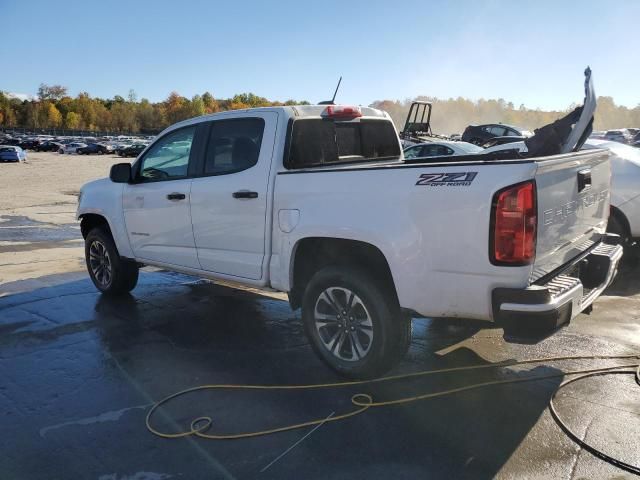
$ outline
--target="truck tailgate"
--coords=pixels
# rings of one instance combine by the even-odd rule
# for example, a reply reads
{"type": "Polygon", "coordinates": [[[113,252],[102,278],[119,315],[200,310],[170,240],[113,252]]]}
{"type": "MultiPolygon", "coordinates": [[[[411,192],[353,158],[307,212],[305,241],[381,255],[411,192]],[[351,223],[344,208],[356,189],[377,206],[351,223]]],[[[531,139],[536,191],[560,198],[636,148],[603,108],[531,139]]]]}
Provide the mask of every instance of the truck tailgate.
{"type": "Polygon", "coordinates": [[[539,162],[535,177],[537,189],[538,213],[538,226],[536,254],[530,281],[533,282],[562,266],[594,245],[605,232],[609,214],[610,180],[611,175],[608,150],[596,150],[555,156],[539,162]]]}

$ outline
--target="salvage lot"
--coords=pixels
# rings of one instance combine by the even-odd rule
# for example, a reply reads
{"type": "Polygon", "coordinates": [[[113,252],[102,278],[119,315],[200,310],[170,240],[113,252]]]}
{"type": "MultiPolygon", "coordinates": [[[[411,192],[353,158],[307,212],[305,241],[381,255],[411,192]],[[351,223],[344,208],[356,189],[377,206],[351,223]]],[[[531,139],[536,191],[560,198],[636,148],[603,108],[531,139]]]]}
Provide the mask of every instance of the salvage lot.
{"type": "MultiPolygon", "coordinates": [[[[297,312],[291,312],[282,295],[235,290],[178,274],[145,268],[139,286],[126,299],[112,300],[99,295],[85,274],[80,231],[74,219],[77,192],[84,181],[106,175],[110,165],[122,160],[112,156],[75,156],[30,152],[27,164],[0,164],[4,199],[0,221],[0,373],[5,380],[0,387],[3,435],[0,468],[6,478],[99,478],[103,479],[226,478],[492,478],[624,478],[625,473],[578,449],[555,424],[545,407],[561,379],[482,389],[412,404],[368,411],[358,417],[323,425],[297,444],[311,429],[252,439],[222,442],[193,439],[164,440],[153,436],[145,428],[144,418],[151,404],[170,393],[204,383],[285,384],[332,382],[339,380],[318,361],[304,337],[297,312]]],[[[559,333],[535,345],[507,344],[500,329],[480,329],[478,324],[414,319],[414,337],[408,357],[393,373],[559,355],[610,355],[636,352],[640,341],[640,268],[628,259],[624,270],[589,316],[581,315],[559,333]]],[[[193,418],[211,414],[214,431],[246,431],[348,412],[352,394],[363,391],[383,400],[452,388],[469,383],[597,366],[591,360],[552,365],[484,370],[373,386],[307,392],[199,393],[177,401],[158,421],[164,429],[187,429],[193,418]]],[[[571,427],[589,442],[623,461],[640,465],[640,405],[637,388],[631,376],[593,378],[566,388],[557,403],[571,427]]]]}

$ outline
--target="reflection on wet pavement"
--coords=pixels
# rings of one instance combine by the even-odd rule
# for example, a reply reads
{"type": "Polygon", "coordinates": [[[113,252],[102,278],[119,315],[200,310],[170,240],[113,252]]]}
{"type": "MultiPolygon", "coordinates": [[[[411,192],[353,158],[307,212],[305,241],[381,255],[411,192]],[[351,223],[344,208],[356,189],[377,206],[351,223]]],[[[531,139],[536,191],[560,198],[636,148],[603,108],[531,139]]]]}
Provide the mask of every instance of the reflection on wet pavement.
{"type": "MultiPolygon", "coordinates": [[[[560,379],[486,389],[408,405],[370,411],[346,421],[324,425],[263,472],[259,472],[308,432],[290,432],[268,437],[220,443],[189,439],[168,441],[154,437],[144,428],[144,418],[151,403],[173,392],[204,383],[300,384],[340,380],[314,356],[303,333],[299,312],[292,312],[286,301],[251,291],[237,290],[180,274],[144,269],[139,286],[128,297],[113,299],[98,295],[84,272],[48,273],[44,262],[39,275],[0,284],[0,406],[2,431],[0,468],[6,478],[250,478],[508,478],[611,477],[621,472],[580,450],[564,436],[549,416],[545,407],[560,379]]],[[[412,349],[394,373],[557,355],[629,353],[640,344],[640,298],[637,267],[630,266],[621,275],[590,316],[581,315],[562,331],[534,345],[506,344],[500,330],[478,322],[415,318],[412,349]]],[[[326,416],[352,409],[349,398],[363,388],[350,387],[316,392],[205,393],[184,398],[171,405],[159,419],[163,429],[184,430],[195,416],[212,415],[216,431],[250,430],[326,416]]],[[[631,378],[603,378],[570,387],[557,402],[573,428],[626,461],[640,463],[640,410],[637,391],[631,378]]],[[[544,365],[484,370],[369,386],[365,390],[380,400],[451,388],[474,382],[556,372],[558,368],[581,368],[592,364],[574,361],[567,365],[544,365]]]]}

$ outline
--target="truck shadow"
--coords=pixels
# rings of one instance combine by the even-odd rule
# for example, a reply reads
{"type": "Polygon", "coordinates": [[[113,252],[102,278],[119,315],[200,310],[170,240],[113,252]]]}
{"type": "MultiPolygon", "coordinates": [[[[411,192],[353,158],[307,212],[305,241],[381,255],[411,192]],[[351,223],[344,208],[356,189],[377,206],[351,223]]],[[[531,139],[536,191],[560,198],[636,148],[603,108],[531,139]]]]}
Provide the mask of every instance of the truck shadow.
{"type": "Polygon", "coordinates": [[[631,296],[640,292],[640,242],[634,245],[626,248],[620,263],[618,275],[612,284],[603,294],[617,296],[631,296]]]}
{"type": "MultiPolygon", "coordinates": [[[[65,282],[0,299],[0,326],[4,327],[3,348],[30,345],[34,348],[69,335],[97,333],[98,357],[112,358],[113,376],[120,378],[122,369],[151,400],[200,383],[306,384],[341,381],[316,358],[305,339],[298,315],[285,302],[253,293],[219,286],[178,275],[144,273],[139,287],[131,295],[113,299],[97,294],[88,280],[65,282]]],[[[561,378],[551,380],[480,389],[404,405],[373,409],[347,421],[331,423],[315,431],[312,438],[262,475],[268,478],[492,478],[499,473],[538,422],[561,378]]],[[[492,380],[560,372],[553,368],[540,366],[523,372],[513,368],[491,368],[435,375],[402,381],[281,394],[209,395],[191,396],[168,413],[178,422],[187,425],[194,416],[224,412],[220,428],[248,430],[316,418],[351,410],[350,397],[359,392],[370,394],[376,401],[391,400],[492,380]]],[[[478,332],[483,324],[415,319],[416,332],[408,358],[392,374],[473,365],[491,365],[478,348],[465,347],[449,349],[478,332]]],[[[260,469],[305,434],[300,431],[234,442],[204,442],[200,444],[237,477],[255,476],[260,469]]],[[[142,424],[122,428],[144,432],[139,438],[140,455],[159,440],[147,434],[142,424]]],[[[501,349],[500,337],[473,340],[488,349],[501,349]]],[[[161,444],[159,454],[171,457],[170,442],[161,444]]],[[[189,465],[176,465],[180,471],[189,471],[189,465]]],[[[40,362],[47,362],[45,349],[40,362]]]]}

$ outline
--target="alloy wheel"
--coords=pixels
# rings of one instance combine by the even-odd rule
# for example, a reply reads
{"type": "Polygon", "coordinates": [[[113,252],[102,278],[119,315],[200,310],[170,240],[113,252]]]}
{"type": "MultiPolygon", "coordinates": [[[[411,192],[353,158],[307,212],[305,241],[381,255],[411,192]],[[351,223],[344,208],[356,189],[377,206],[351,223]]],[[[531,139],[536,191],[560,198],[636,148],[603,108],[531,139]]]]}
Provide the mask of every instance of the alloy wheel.
{"type": "Polygon", "coordinates": [[[108,287],[112,280],[112,266],[109,254],[104,244],[101,241],[95,240],[91,243],[89,250],[89,263],[94,277],[98,283],[104,287],[108,287]]]}
{"type": "Polygon", "coordinates": [[[316,301],[314,311],[314,321],[316,330],[323,345],[328,351],[341,360],[346,361],[358,361],[363,359],[368,353],[372,345],[374,331],[371,317],[364,303],[359,296],[349,289],[341,287],[329,287],[320,294],[316,301]]]}

